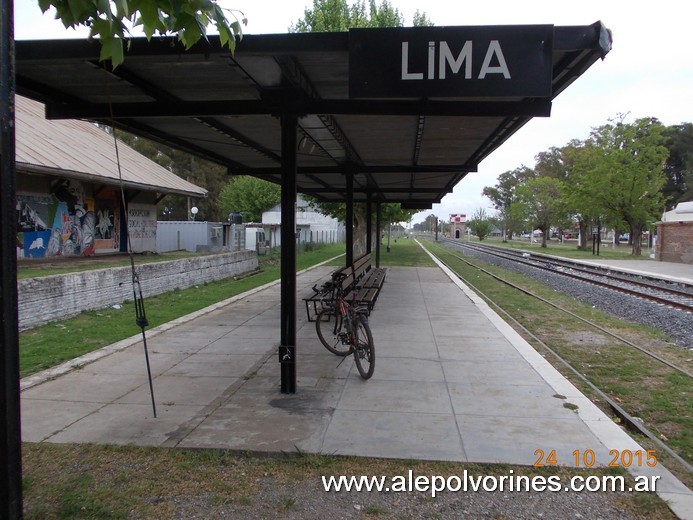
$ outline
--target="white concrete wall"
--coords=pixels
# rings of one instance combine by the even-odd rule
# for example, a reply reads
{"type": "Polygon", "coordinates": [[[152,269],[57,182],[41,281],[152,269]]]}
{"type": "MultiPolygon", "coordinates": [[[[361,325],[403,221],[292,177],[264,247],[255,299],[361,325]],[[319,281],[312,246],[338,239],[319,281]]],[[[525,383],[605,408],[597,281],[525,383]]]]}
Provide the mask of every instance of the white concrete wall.
{"type": "Polygon", "coordinates": [[[219,222],[195,221],[158,221],[156,235],[156,251],[161,253],[170,251],[185,250],[193,252],[202,251],[220,251],[223,245],[223,223],[219,222]]]}

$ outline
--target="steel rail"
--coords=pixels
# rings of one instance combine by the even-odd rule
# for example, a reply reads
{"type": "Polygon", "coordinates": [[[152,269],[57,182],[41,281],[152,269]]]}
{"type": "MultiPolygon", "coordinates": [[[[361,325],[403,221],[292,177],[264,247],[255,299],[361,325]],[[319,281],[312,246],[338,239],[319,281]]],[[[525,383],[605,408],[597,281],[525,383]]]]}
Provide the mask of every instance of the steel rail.
{"type": "MultiPolygon", "coordinates": [[[[506,259],[532,267],[568,277],[587,283],[651,301],[689,312],[693,312],[693,305],[641,291],[618,286],[611,283],[597,280],[565,271],[561,271],[538,264],[512,253],[501,253],[484,248],[480,248],[475,245],[446,240],[446,242],[454,244],[460,247],[464,247],[497,257],[506,259]]],[[[666,293],[693,300],[693,295],[674,289],[654,286],[634,280],[626,280],[622,278],[616,278],[621,282],[648,288],[651,290],[666,293]]],[[[594,274],[596,270],[574,266],[567,261],[563,264],[571,265],[571,269],[585,273],[594,274]]],[[[559,265],[562,262],[546,258],[541,260],[559,265]]],[[[598,273],[598,276],[610,276],[604,273],[598,273]]]]}

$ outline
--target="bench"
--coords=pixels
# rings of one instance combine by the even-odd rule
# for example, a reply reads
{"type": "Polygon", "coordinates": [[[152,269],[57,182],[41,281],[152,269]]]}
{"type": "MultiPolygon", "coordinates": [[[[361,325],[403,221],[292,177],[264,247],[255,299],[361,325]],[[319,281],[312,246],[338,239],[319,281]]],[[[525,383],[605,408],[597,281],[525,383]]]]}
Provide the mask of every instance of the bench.
{"type": "Polygon", "coordinates": [[[313,322],[315,316],[321,309],[323,300],[333,300],[337,289],[341,289],[349,301],[353,300],[354,304],[365,305],[370,313],[374,306],[385,279],[385,269],[372,267],[371,260],[371,254],[367,253],[355,260],[353,264],[339,269],[332,273],[329,280],[320,286],[313,286],[313,294],[303,298],[305,303],[308,320],[313,322]]]}

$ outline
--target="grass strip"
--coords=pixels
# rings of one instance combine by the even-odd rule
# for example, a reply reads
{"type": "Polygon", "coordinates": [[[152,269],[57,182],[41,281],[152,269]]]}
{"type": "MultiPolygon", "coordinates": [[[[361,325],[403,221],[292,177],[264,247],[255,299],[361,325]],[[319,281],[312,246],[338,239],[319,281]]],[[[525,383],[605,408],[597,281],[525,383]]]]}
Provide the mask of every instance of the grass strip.
{"type": "MultiPolygon", "coordinates": [[[[631,481],[623,469],[571,469],[556,467],[521,467],[498,464],[479,464],[328,456],[298,453],[259,458],[252,455],[222,450],[193,450],[124,446],[25,444],[23,455],[25,519],[80,518],[220,518],[229,515],[233,517],[283,517],[292,510],[296,518],[305,502],[317,495],[319,507],[332,500],[342,504],[347,515],[356,513],[353,504],[363,504],[362,510],[366,517],[396,518],[403,501],[410,501],[401,512],[416,510],[415,517],[435,517],[438,503],[447,500],[446,508],[460,508],[466,501],[473,500],[474,493],[446,493],[435,498],[426,493],[352,493],[345,506],[338,493],[325,493],[321,484],[321,475],[361,475],[388,476],[407,475],[409,471],[418,476],[461,476],[465,470],[472,476],[507,476],[511,471],[514,476],[560,476],[565,483],[571,476],[620,475],[631,481]]],[[[647,493],[603,493],[601,499],[607,503],[612,500],[633,516],[666,519],[675,518],[657,495],[647,493]]]]}

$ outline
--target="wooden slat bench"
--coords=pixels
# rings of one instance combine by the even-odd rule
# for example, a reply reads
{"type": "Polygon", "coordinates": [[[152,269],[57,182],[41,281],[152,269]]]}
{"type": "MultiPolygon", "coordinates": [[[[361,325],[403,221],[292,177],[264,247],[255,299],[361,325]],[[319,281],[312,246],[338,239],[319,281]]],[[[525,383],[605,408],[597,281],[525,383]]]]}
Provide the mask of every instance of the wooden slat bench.
{"type": "Polygon", "coordinates": [[[356,281],[354,290],[358,291],[355,298],[360,304],[364,304],[368,306],[369,312],[373,309],[384,282],[386,273],[385,269],[372,267],[371,262],[371,254],[367,253],[354,262],[354,276],[356,281]]]}
{"type": "Polygon", "coordinates": [[[385,280],[385,269],[371,267],[371,254],[367,253],[355,260],[353,264],[337,270],[332,273],[329,280],[318,287],[317,283],[313,288],[313,294],[303,298],[305,303],[308,320],[313,322],[315,315],[322,309],[321,302],[334,299],[336,288],[340,288],[345,292],[348,301],[354,300],[354,304],[366,305],[370,313],[373,308],[385,280]]]}

